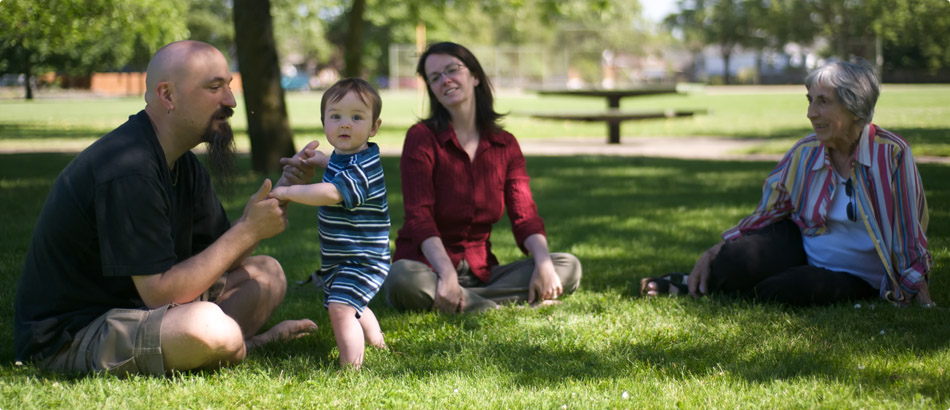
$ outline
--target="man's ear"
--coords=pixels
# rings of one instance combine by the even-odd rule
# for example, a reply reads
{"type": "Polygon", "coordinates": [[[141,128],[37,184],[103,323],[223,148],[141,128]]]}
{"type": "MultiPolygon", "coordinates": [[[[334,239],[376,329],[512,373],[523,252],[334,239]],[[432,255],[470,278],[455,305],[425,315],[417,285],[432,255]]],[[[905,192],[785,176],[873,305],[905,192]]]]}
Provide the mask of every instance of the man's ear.
{"type": "Polygon", "coordinates": [[[157,94],[158,100],[163,107],[168,111],[174,110],[174,103],[172,99],[172,86],[170,82],[164,81],[157,84],[157,94]]]}

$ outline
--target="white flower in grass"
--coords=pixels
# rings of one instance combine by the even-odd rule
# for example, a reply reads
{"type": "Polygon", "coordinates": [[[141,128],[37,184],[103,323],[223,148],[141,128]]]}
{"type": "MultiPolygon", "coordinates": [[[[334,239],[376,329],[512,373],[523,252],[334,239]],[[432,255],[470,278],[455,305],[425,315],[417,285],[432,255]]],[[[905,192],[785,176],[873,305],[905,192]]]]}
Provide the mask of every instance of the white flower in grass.
{"type": "Polygon", "coordinates": [[[563,404],[560,408],[563,410],[566,410],[568,408],[567,404],[563,404]]]}
{"type": "Polygon", "coordinates": [[[858,365],[858,369],[860,370],[864,370],[865,368],[865,366],[863,365],[858,365]]]}
{"type": "Polygon", "coordinates": [[[885,334],[885,330],[881,330],[879,333],[880,335],[884,335],[885,334]]]}
{"type": "Polygon", "coordinates": [[[624,391],[621,396],[624,399],[628,399],[629,397],[629,395],[627,391],[624,391]]]}
{"type": "Polygon", "coordinates": [[[856,303],[854,306],[855,309],[859,309],[861,308],[861,304],[860,303],[856,303]]]}
{"type": "Polygon", "coordinates": [[[453,393],[458,393],[459,391],[458,387],[457,389],[456,387],[453,391],[453,393]]]}

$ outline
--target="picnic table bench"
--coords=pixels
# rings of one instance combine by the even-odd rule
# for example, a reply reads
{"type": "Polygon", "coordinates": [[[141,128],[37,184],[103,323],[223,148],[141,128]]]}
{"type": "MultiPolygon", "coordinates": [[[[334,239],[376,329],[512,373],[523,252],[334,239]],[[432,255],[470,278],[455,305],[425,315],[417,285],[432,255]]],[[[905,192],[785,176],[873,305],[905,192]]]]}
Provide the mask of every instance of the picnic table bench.
{"type": "Polygon", "coordinates": [[[587,112],[543,112],[528,113],[532,118],[575,121],[598,122],[606,122],[608,129],[608,144],[620,144],[620,125],[623,121],[665,118],[684,117],[707,112],[703,110],[654,110],[620,111],[620,102],[622,98],[640,96],[678,93],[674,84],[620,89],[548,89],[534,90],[540,95],[559,95],[585,97],[596,97],[607,98],[607,111],[587,112]]]}

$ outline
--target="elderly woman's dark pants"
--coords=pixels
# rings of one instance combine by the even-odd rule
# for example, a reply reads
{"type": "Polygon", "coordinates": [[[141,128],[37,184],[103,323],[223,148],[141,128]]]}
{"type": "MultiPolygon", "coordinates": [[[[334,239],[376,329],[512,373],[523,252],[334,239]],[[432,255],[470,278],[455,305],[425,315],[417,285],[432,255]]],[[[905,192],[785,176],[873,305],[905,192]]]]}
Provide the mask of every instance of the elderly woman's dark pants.
{"type": "MultiPolygon", "coordinates": [[[[528,259],[493,267],[488,282],[483,282],[472,274],[465,260],[461,261],[457,268],[459,284],[462,288],[465,302],[464,311],[469,312],[485,310],[496,307],[500,304],[526,302],[528,297],[528,287],[535,265],[533,259],[528,259]]],[[[383,287],[389,305],[401,310],[430,310],[433,306],[438,280],[436,273],[425,263],[404,259],[393,263],[383,287]]],[[[562,285],[564,295],[572,293],[578,288],[582,273],[581,264],[575,256],[565,253],[550,253],[551,258],[562,285]]]]}
{"type": "Polygon", "coordinates": [[[843,301],[874,298],[879,292],[863,280],[851,274],[809,266],[802,242],[800,230],[794,223],[787,219],[725,243],[712,263],[708,289],[710,293],[731,294],[763,301],[772,301],[795,306],[825,305],[843,301]]]}

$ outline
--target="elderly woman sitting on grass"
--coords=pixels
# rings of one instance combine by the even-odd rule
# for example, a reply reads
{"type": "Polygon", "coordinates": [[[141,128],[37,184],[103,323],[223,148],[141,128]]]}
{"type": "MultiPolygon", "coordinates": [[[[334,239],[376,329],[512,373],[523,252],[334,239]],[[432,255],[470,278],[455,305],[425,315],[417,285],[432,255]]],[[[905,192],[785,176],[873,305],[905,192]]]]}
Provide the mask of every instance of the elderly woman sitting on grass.
{"type": "Polygon", "coordinates": [[[724,240],[704,253],[688,276],[676,273],[641,280],[641,294],[649,296],[666,293],[689,293],[696,296],[714,293],[732,294],[791,305],[819,305],[878,296],[889,301],[905,304],[915,301],[925,307],[933,307],[928,285],[932,258],[927,248],[928,210],[921,181],[908,143],[898,135],[870,123],[879,93],[879,83],[873,68],[863,60],[855,63],[835,62],[824,65],[808,75],[805,82],[809,104],[807,114],[815,132],[794,145],[765,180],[761,201],[753,213],[723,235],[724,240]]]}

